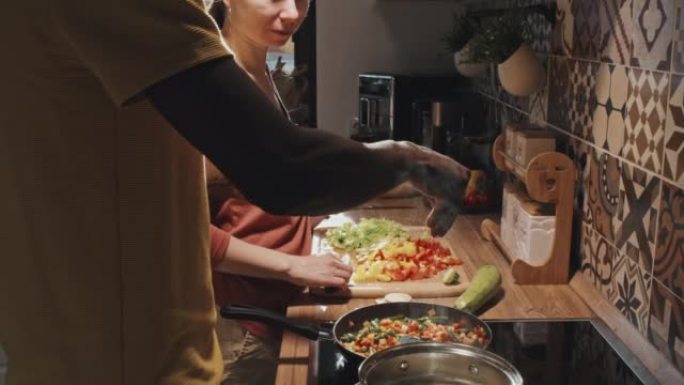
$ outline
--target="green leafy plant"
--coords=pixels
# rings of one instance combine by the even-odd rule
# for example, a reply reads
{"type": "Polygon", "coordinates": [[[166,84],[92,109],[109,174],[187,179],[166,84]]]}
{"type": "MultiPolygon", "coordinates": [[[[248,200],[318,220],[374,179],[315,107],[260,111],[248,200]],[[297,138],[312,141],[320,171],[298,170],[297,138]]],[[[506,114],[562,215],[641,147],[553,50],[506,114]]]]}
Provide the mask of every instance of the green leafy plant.
{"type": "Polygon", "coordinates": [[[452,53],[462,50],[464,47],[476,33],[478,28],[478,23],[464,14],[454,13],[453,18],[452,26],[451,30],[443,34],[441,39],[447,52],[452,53]]]}
{"type": "Polygon", "coordinates": [[[469,51],[465,62],[486,62],[501,63],[508,59],[520,46],[525,40],[525,36],[524,27],[520,21],[520,18],[509,15],[486,19],[482,22],[477,34],[473,36],[468,45],[469,51]]]}

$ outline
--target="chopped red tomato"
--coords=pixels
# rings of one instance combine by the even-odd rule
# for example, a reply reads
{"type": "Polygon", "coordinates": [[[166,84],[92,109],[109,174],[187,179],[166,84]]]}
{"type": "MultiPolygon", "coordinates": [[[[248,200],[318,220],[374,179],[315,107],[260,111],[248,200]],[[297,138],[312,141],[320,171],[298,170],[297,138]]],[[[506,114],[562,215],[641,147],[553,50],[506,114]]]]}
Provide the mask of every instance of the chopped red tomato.
{"type": "Polygon", "coordinates": [[[354,278],[358,281],[370,280],[393,281],[418,280],[432,277],[452,266],[461,265],[462,261],[451,254],[449,249],[433,238],[426,238],[422,239],[413,239],[391,244],[377,251],[367,258],[367,265],[361,264],[357,267],[354,278]],[[378,263],[383,265],[378,269],[378,263]]]}

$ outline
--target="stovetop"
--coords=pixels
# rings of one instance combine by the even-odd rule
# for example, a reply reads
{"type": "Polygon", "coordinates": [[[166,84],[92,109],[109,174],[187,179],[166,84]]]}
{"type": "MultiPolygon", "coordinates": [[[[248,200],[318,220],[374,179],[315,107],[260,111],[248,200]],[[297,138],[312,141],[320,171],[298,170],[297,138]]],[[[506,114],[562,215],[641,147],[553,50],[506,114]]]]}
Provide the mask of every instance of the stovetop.
{"type": "MultiPolygon", "coordinates": [[[[657,383],[651,375],[601,321],[593,320],[571,320],[567,321],[501,321],[489,322],[494,338],[488,350],[500,355],[514,365],[520,372],[526,385],[635,385],[657,383]]],[[[335,341],[320,341],[312,342],[312,365],[310,365],[308,385],[354,385],[358,382],[357,371],[358,367],[348,362],[335,341]]]]}

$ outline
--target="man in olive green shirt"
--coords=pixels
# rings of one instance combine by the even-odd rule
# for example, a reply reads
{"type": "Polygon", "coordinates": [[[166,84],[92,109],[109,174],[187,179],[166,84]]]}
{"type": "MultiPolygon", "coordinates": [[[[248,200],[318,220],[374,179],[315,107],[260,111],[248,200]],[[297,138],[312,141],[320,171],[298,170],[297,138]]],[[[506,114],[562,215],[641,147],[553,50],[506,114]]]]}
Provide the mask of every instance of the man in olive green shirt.
{"type": "Polygon", "coordinates": [[[319,214],[347,208],[407,180],[435,201],[435,210],[427,222],[437,234],[449,229],[467,171],[443,157],[408,143],[386,142],[365,146],[316,130],[303,130],[289,124],[236,66],[200,0],[119,0],[115,1],[37,0],[0,3],[0,38],[5,54],[0,63],[0,230],[0,342],[8,353],[8,385],[145,385],[156,384],[181,385],[218,384],[222,365],[214,331],[215,313],[211,291],[208,245],[208,220],[202,153],[206,154],[251,201],[274,213],[319,214]]]}

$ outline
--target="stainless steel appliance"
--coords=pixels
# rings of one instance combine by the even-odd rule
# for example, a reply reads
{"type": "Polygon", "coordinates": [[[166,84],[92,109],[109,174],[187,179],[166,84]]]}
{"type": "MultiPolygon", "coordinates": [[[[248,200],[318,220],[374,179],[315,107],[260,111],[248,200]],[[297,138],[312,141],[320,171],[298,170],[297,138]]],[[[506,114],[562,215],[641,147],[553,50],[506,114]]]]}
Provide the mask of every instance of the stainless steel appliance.
{"type": "Polygon", "coordinates": [[[358,127],[352,135],[353,139],[366,142],[388,139],[405,140],[421,143],[422,139],[422,125],[414,122],[414,103],[432,99],[446,98],[467,86],[467,82],[464,78],[453,76],[404,75],[373,73],[359,74],[359,112],[358,127]]]}
{"type": "Polygon", "coordinates": [[[486,135],[492,125],[486,123],[488,103],[479,93],[469,90],[455,90],[452,94],[444,97],[419,99],[412,103],[412,122],[414,126],[419,126],[422,140],[421,144],[442,152],[446,151],[447,144],[451,143],[455,140],[454,136],[478,136],[486,135]]]}
{"type": "Polygon", "coordinates": [[[359,385],[523,385],[523,380],[517,369],[503,358],[480,348],[458,344],[448,344],[433,342],[417,342],[401,344],[375,353],[362,362],[358,369],[359,385]]]}
{"type": "MultiPolygon", "coordinates": [[[[487,350],[496,354],[512,364],[521,373],[525,385],[627,385],[656,384],[656,380],[648,371],[602,321],[594,319],[590,320],[524,321],[488,321],[493,333],[493,341],[487,350]]],[[[312,343],[312,350],[307,385],[355,385],[359,382],[358,362],[350,362],[341,352],[338,345],[334,342],[320,340],[312,343]]]]}

